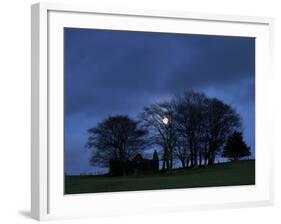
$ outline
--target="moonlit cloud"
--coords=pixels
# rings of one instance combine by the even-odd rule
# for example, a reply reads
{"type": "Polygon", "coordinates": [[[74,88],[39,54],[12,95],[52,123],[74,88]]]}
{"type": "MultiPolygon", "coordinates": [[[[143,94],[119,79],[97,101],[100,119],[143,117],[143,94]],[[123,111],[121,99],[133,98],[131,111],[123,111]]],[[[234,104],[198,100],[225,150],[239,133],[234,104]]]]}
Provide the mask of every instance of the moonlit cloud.
{"type": "Polygon", "coordinates": [[[253,153],[255,149],[255,99],[254,95],[255,89],[255,38],[197,35],[168,34],[141,32],[111,31],[101,30],[65,28],[65,35],[65,157],[66,171],[71,173],[92,172],[100,170],[96,167],[91,167],[88,161],[90,153],[84,147],[87,137],[87,130],[109,115],[120,114],[128,114],[132,117],[136,117],[142,110],[144,106],[187,90],[201,91],[212,97],[216,97],[232,105],[240,114],[243,120],[245,140],[251,147],[253,153]]]}

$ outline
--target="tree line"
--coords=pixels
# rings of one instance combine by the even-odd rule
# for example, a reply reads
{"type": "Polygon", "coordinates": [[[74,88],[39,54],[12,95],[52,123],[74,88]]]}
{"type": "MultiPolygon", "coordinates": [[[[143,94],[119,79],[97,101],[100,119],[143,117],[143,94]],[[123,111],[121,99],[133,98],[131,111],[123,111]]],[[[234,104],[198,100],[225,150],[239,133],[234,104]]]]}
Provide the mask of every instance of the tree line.
{"type": "Polygon", "coordinates": [[[117,159],[123,162],[131,160],[137,155],[148,149],[157,148],[161,156],[161,170],[172,170],[178,161],[183,168],[188,167],[195,167],[203,165],[211,165],[215,163],[215,159],[219,156],[225,157],[231,160],[237,160],[243,157],[250,155],[250,148],[244,143],[242,132],[242,122],[240,116],[233,107],[216,98],[209,98],[205,94],[191,91],[175,96],[171,99],[157,103],[144,107],[137,120],[131,118],[127,115],[122,115],[110,116],[92,128],[88,130],[89,136],[86,147],[92,150],[93,154],[90,160],[91,164],[107,166],[110,159],[117,159]]]}

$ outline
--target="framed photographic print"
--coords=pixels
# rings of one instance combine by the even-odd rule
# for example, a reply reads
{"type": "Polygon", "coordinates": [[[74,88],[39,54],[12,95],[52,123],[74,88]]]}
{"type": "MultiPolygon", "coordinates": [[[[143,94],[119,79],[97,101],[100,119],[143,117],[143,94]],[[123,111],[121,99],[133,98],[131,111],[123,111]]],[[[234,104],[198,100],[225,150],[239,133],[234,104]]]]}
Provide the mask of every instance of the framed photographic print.
{"type": "Polygon", "coordinates": [[[267,18],[159,11],[98,9],[90,7],[41,3],[32,6],[32,201],[32,216],[38,220],[160,212],[196,209],[262,205],[271,204],[273,199],[272,183],[272,143],[270,135],[271,118],[270,114],[271,106],[269,98],[271,82],[272,19],[267,18]]]}

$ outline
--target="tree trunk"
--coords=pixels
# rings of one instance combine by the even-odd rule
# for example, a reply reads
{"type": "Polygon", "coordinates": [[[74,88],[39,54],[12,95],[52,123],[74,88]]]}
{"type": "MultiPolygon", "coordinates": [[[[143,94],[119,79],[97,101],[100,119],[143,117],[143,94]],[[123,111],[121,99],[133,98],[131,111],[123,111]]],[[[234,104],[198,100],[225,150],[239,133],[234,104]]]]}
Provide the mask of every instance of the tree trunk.
{"type": "Polygon", "coordinates": [[[173,167],[173,149],[171,146],[170,151],[170,169],[174,168],[173,167]]]}
{"type": "Polygon", "coordinates": [[[194,150],[194,167],[197,167],[198,165],[198,157],[197,159],[198,155],[197,157],[197,152],[195,148],[194,150]]]}
{"type": "Polygon", "coordinates": [[[168,151],[168,162],[169,160],[168,164],[170,164],[166,167],[170,170],[171,170],[173,166],[173,151],[171,146],[169,146],[168,151]]]}
{"type": "Polygon", "coordinates": [[[202,164],[202,151],[200,149],[199,154],[199,166],[203,165],[202,164]]]}
{"type": "Polygon", "coordinates": [[[186,163],[186,167],[189,167],[190,160],[191,159],[187,158],[186,163]]]}
{"type": "Polygon", "coordinates": [[[170,165],[168,156],[166,156],[166,168],[169,169],[170,165]]]}
{"type": "Polygon", "coordinates": [[[185,168],[185,162],[184,158],[181,158],[180,160],[182,164],[182,168],[185,168]]]}
{"type": "Polygon", "coordinates": [[[210,153],[210,155],[208,161],[208,165],[213,165],[215,161],[215,152],[213,149],[210,153]]]}
{"type": "Polygon", "coordinates": [[[207,155],[205,155],[204,160],[204,165],[207,166],[208,164],[208,159],[207,155]]]}
{"type": "Polygon", "coordinates": [[[162,171],[166,170],[165,169],[165,164],[166,166],[165,162],[166,164],[165,152],[164,152],[162,166],[162,171]]]}
{"type": "Polygon", "coordinates": [[[192,148],[190,151],[190,166],[193,167],[194,165],[194,154],[192,148]]]}

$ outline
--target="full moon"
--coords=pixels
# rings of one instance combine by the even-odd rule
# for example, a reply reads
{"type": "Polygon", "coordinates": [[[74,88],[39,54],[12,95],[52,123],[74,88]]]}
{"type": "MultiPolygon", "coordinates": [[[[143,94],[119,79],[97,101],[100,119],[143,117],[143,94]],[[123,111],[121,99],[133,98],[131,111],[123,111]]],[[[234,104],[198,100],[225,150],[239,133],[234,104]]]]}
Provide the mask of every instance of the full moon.
{"type": "Polygon", "coordinates": [[[167,125],[169,121],[167,117],[164,117],[163,120],[162,120],[165,125],[167,125]]]}

